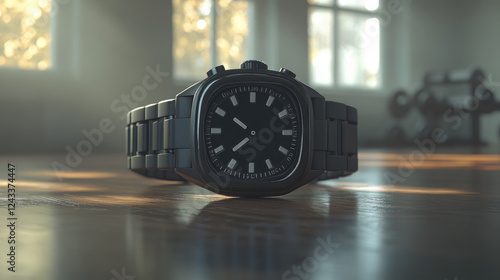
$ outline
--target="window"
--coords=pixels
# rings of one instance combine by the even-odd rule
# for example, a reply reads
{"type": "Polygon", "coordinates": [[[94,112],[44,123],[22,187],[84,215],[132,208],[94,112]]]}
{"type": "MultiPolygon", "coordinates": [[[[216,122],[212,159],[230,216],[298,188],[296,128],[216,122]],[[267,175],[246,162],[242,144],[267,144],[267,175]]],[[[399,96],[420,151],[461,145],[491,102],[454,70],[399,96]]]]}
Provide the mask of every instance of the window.
{"type": "Polygon", "coordinates": [[[221,64],[231,68],[237,68],[241,62],[247,58],[250,50],[249,45],[249,20],[251,11],[250,2],[241,0],[173,0],[173,28],[174,40],[173,44],[174,78],[182,80],[195,80],[205,77],[208,69],[221,64]]]}
{"type": "Polygon", "coordinates": [[[328,86],[345,86],[375,88],[380,85],[380,23],[376,13],[379,7],[379,0],[309,0],[309,52],[310,82],[315,85],[328,86]]]}
{"type": "Polygon", "coordinates": [[[50,16],[51,4],[50,0],[5,0],[0,3],[0,67],[12,67],[16,68],[45,70],[51,67],[51,47],[50,16]]]}

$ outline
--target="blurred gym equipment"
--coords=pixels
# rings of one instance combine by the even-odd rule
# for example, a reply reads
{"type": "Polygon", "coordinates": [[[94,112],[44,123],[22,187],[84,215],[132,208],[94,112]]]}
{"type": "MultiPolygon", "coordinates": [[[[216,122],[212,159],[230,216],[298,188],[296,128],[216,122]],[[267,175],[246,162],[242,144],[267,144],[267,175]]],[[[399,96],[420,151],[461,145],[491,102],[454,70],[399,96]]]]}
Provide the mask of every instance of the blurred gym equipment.
{"type": "Polygon", "coordinates": [[[402,136],[406,133],[400,123],[402,118],[406,117],[413,107],[416,107],[418,111],[424,120],[423,124],[413,131],[415,138],[421,139],[431,137],[431,133],[435,128],[450,122],[458,117],[471,119],[471,130],[469,139],[455,139],[455,142],[475,144],[481,144],[480,133],[480,118],[482,115],[492,113],[500,110],[500,103],[496,101],[494,92],[487,86],[484,72],[478,68],[472,70],[455,70],[447,72],[430,72],[425,75],[423,81],[423,86],[411,97],[404,90],[399,90],[389,99],[389,110],[392,116],[397,120],[396,124],[391,124],[387,134],[388,142],[392,143],[405,140],[402,136]],[[440,96],[436,93],[441,89],[451,88],[457,85],[462,85],[467,87],[468,92],[465,96],[463,92],[454,92],[452,96],[440,96]]]}
{"type": "Polygon", "coordinates": [[[398,119],[404,118],[409,112],[411,109],[413,105],[413,98],[410,97],[406,91],[400,90],[399,89],[391,98],[389,104],[389,108],[391,115],[398,119]]]}

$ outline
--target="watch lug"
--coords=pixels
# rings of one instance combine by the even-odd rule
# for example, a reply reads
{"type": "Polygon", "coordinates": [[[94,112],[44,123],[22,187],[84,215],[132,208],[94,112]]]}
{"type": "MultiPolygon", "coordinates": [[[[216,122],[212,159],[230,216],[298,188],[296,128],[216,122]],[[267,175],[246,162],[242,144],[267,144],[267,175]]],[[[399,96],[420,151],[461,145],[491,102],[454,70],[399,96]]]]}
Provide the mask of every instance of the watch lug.
{"type": "Polygon", "coordinates": [[[175,96],[178,97],[192,97],[196,94],[197,90],[204,80],[199,82],[198,82],[192,85],[184,90],[175,96]]]}
{"type": "Polygon", "coordinates": [[[309,94],[310,98],[315,99],[321,99],[325,100],[325,97],[319,93],[315,90],[308,86],[304,84],[303,84],[306,89],[306,92],[309,94]]]}

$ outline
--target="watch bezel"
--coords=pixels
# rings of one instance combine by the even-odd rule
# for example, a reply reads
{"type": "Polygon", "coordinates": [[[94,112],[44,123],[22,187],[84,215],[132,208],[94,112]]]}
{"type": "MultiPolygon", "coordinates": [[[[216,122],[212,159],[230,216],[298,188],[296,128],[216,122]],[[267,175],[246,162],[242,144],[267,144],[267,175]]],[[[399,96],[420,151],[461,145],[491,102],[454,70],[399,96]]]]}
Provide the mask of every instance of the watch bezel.
{"type": "Polygon", "coordinates": [[[267,70],[228,70],[213,76],[205,80],[198,88],[194,96],[193,105],[193,123],[192,128],[193,166],[205,183],[204,187],[214,192],[228,195],[247,196],[280,195],[291,191],[301,186],[301,179],[306,171],[311,168],[312,142],[312,104],[311,100],[302,84],[293,79],[278,72],[267,70]],[[215,172],[210,165],[209,158],[206,147],[204,133],[205,119],[209,105],[215,93],[224,88],[251,83],[286,88],[296,101],[297,110],[301,113],[299,121],[301,129],[300,144],[297,150],[298,154],[295,162],[279,179],[271,178],[246,180],[234,178],[219,172],[215,172]]]}

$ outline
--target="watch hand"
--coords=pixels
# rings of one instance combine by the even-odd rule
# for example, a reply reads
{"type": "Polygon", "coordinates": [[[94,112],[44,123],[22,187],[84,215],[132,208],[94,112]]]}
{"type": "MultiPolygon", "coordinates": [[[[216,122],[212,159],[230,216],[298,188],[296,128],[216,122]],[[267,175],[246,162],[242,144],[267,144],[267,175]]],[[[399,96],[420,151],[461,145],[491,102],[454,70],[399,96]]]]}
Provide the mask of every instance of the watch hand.
{"type": "Polygon", "coordinates": [[[245,138],[232,148],[233,153],[234,152],[238,150],[248,142],[249,142],[249,138],[247,137],[245,138]]]}
{"type": "Polygon", "coordinates": [[[244,129],[248,128],[247,127],[243,122],[238,119],[239,118],[234,117],[233,120],[234,122],[244,129]]]}

